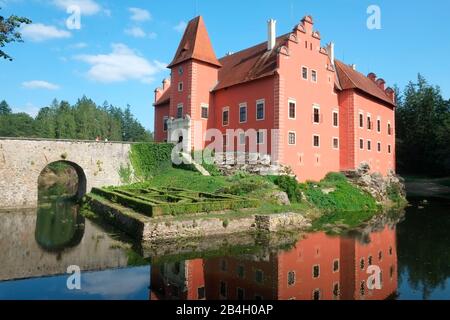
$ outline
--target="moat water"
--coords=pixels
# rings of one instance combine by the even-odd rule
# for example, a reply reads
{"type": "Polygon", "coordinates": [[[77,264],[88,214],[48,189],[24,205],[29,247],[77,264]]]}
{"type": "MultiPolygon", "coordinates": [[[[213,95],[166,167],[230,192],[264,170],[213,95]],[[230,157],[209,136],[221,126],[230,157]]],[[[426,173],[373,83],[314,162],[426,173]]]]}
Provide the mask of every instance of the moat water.
{"type": "Polygon", "coordinates": [[[320,232],[306,234],[290,235],[288,239],[255,239],[249,243],[228,245],[226,249],[216,248],[179,252],[173,247],[156,256],[135,245],[119,233],[80,216],[78,206],[67,199],[57,198],[40,206],[37,210],[20,210],[0,213],[0,299],[123,299],[142,300],[181,299],[243,299],[247,300],[268,299],[296,300],[331,299],[371,300],[376,299],[450,299],[450,200],[410,198],[411,205],[400,219],[389,219],[345,235],[333,236],[320,232]],[[78,266],[80,270],[80,288],[69,289],[67,284],[77,284],[71,273],[67,273],[69,266],[78,266]],[[369,267],[375,268],[378,281],[374,287],[368,271],[369,267]]]}

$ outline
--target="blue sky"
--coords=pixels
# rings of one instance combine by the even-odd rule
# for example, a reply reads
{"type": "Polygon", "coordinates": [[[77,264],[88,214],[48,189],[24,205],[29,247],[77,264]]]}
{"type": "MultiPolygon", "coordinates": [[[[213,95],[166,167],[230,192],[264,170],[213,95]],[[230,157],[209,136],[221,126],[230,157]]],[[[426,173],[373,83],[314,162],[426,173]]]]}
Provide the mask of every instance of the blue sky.
{"type": "Polygon", "coordinates": [[[12,62],[0,61],[0,100],[6,99],[15,110],[35,114],[39,108],[48,105],[55,98],[73,103],[84,94],[101,104],[106,100],[115,105],[124,107],[129,103],[135,116],[149,129],[153,129],[153,91],[169,73],[164,67],[171,61],[181,37],[185,23],[200,13],[204,18],[217,55],[221,57],[227,52],[240,50],[266,40],[266,22],[270,17],[277,20],[277,34],[286,33],[307,14],[311,14],[315,22],[315,28],[321,32],[323,45],[330,41],[335,42],[337,58],[357,65],[357,69],[364,73],[372,71],[387,81],[389,85],[397,84],[402,87],[420,72],[432,83],[441,86],[445,98],[450,98],[450,60],[448,56],[450,49],[450,2],[446,0],[423,1],[389,0],[343,0],[339,1],[283,0],[229,0],[220,2],[209,0],[170,0],[166,1],[146,0],[113,1],[95,0],[0,0],[1,15],[6,16],[13,13],[31,18],[35,24],[24,30],[25,43],[9,45],[5,50],[16,59],[12,62]],[[69,4],[78,4],[82,10],[81,29],[67,29],[66,22],[69,16],[65,11],[69,4]],[[381,30],[369,30],[366,26],[368,5],[379,5],[381,12],[381,30]]]}

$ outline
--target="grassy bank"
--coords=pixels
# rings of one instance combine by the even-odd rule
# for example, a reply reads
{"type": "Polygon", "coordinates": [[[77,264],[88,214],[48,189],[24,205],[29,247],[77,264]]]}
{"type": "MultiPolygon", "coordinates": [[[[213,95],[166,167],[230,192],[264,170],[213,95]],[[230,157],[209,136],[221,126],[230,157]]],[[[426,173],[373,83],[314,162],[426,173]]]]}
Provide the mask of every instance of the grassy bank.
{"type": "MultiPolygon", "coordinates": [[[[123,187],[125,189],[163,188],[167,187],[187,189],[201,192],[230,194],[259,200],[258,208],[233,210],[225,213],[220,213],[223,219],[236,219],[255,214],[272,214],[288,212],[300,213],[314,221],[314,227],[320,228],[326,225],[336,223],[352,227],[368,220],[381,210],[372,196],[349,183],[344,175],[337,173],[332,173],[320,182],[298,183],[294,178],[286,177],[264,177],[245,174],[239,174],[230,177],[218,176],[205,176],[193,171],[176,168],[167,168],[152,177],[148,177],[145,181],[123,187]],[[281,205],[278,198],[281,190],[288,194],[291,205],[281,205]]],[[[218,213],[205,213],[205,217],[216,217],[218,213]]],[[[183,218],[179,216],[174,219],[183,218]]]]}

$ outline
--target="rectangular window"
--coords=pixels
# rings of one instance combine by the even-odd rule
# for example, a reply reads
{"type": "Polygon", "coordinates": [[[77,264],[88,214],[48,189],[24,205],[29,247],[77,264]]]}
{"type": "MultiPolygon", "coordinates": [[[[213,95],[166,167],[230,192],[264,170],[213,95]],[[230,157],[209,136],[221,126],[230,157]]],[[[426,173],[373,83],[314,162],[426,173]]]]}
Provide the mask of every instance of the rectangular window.
{"type": "Polygon", "coordinates": [[[313,146],[316,147],[320,147],[320,136],[318,135],[314,135],[313,138],[313,146]]]}
{"type": "Polygon", "coordinates": [[[334,298],[338,298],[340,294],[340,292],[339,283],[335,283],[333,286],[333,296],[334,298]]]}
{"type": "Polygon", "coordinates": [[[367,150],[370,151],[371,151],[371,142],[369,139],[367,142],[367,150]]]}
{"type": "Polygon", "coordinates": [[[339,149],[339,139],[337,138],[333,138],[333,148],[335,149],[339,149]]]}
{"type": "Polygon", "coordinates": [[[321,299],[321,296],[320,289],[315,289],[313,292],[313,300],[317,301],[321,299]]]}
{"type": "Polygon", "coordinates": [[[220,284],[220,296],[225,297],[227,297],[227,286],[225,282],[221,281],[220,284]]]}
{"type": "Polygon", "coordinates": [[[364,148],[364,140],[362,139],[360,139],[360,149],[363,150],[364,148]]]}
{"type": "Polygon", "coordinates": [[[320,274],[320,266],[318,265],[314,265],[313,268],[313,278],[319,278],[320,274]]]}
{"type": "Polygon", "coordinates": [[[380,133],[381,133],[381,119],[377,119],[377,132],[380,133]]]}
{"type": "Polygon", "coordinates": [[[391,154],[392,150],[391,149],[391,145],[388,145],[388,153],[391,154]]]}
{"type": "Polygon", "coordinates": [[[391,135],[392,134],[392,130],[391,125],[392,124],[388,123],[388,135],[391,135]]]}
{"type": "Polygon", "coordinates": [[[204,119],[208,119],[209,115],[209,106],[206,104],[202,104],[201,107],[201,118],[204,119]]]}
{"type": "Polygon", "coordinates": [[[369,114],[367,117],[367,126],[368,130],[372,130],[372,126],[371,117],[369,114]]]}
{"type": "Polygon", "coordinates": [[[243,123],[247,122],[247,105],[245,104],[241,104],[239,107],[239,119],[240,123],[243,123]]]}
{"type": "Polygon", "coordinates": [[[320,123],[320,107],[316,106],[314,106],[313,109],[313,122],[317,124],[320,123]]]}
{"type": "Polygon", "coordinates": [[[239,133],[239,144],[242,145],[246,145],[246,137],[245,133],[239,133]]]}
{"type": "Polygon", "coordinates": [[[244,300],[245,296],[245,294],[244,289],[240,288],[237,288],[237,300],[244,300]]]}
{"type": "Polygon", "coordinates": [[[237,274],[239,278],[243,279],[245,276],[245,270],[243,266],[241,265],[237,267],[237,274]]]}
{"type": "Polygon", "coordinates": [[[205,298],[205,287],[202,287],[198,288],[198,300],[206,299],[205,298]]]}
{"type": "Polygon", "coordinates": [[[178,91],[181,92],[183,91],[183,82],[179,82],[178,85],[178,91]]]}
{"type": "Polygon", "coordinates": [[[317,71],[313,70],[311,70],[311,81],[315,83],[317,83],[317,71]]]}
{"type": "Polygon", "coordinates": [[[183,116],[183,104],[179,104],[177,107],[177,119],[181,119],[183,116]]]}
{"type": "Polygon", "coordinates": [[[294,271],[290,271],[289,273],[288,271],[288,276],[287,283],[288,281],[288,286],[292,286],[295,285],[296,280],[296,276],[294,271]]]}
{"type": "Polygon", "coordinates": [[[362,113],[360,113],[359,116],[359,127],[362,128],[364,127],[364,117],[362,113]]]}
{"type": "Polygon", "coordinates": [[[293,100],[289,100],[288,106],[289,108],[289,119],[295,119],[296,117],[296,102],[293,100]]]}
{"type": "Polygon", "coordinates": [[[337,259],[333,261],[333,272],[335,272],[339,271],[339,260],[337,259]]]}
{"type": "Polygon", "coordinates": [[[223,108],[222,121],[222,125],[224,126],[228,126],[229,124],[229,110],[230,109],[226,108],[224,110],[223,108]]]}
{"type": "Polygon", "coordinates": [[[302,78],[305,80],[309,79],[308,78],[308,68],[306,67],[302,67],[302,78]]]}
{"type": "Polygon", "coordinates": [[[257,134],[257,144],[264,144],[265,142],[264,131],[258,131],[257,134]]]}
{"type": "Polygon", "coordinates": [[[258,100],[256,104],[256,120],[264,120],[265,116],[265,100],[261,99],[263,100],[258,100]]]}
{"type": "Polygon", "coordinates": [[[296,143],[296,133],[294,132],[289,132],[288,141],[289,145],[295,145],[296,143]]]}
{"type": "Polygon", "coordinates": [[[381,152],[381,144],[379,141],[377,144],[377,151],[380,152],[381,152]]]}
{"type": "Polygon", "coordinates": [[[339,125],[339,115],[337,111],[334,111],[333,114],[333,125],[334,127],[338,127],[339,125]]]}
{"type": "Polygon", "coordinates": [[[166,115],[163,119],[163,131],[166,132],[167,132],[168,128],[168,118],[166,115]]]}
{"type": "Polygon", "coordinates": [[[263,283],[264,278],[263,271],[259,270],[256,270],[255,275],[255,282],[259,283],[263,283]]]}

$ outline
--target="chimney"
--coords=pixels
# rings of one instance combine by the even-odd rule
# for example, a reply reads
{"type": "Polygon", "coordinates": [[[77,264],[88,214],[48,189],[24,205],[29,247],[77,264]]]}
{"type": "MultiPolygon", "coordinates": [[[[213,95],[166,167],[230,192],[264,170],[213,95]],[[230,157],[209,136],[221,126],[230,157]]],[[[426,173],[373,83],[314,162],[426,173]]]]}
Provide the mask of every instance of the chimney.
{"type": "Polygon", "coordinates": [[[157,88],[157,90],[156,88],[154,92],[155,94],[155,98],[154,103],[155,103],[161,98],[162,94],[162,90],[161,88],[157,88]]]}
{"type": "Polygon", "coordinates": [[[367,77],[373,81],[376,82],[376,79],[377,77],[375,73],[372,72],[368,74],[367,77]]]}
{"type": "Polygon", "coordinates": [[[170,79],[167,78],[163,80],[162,85],[163,83],[162,90],[163,91],[164,91],[169,87],[171,82],[170,83],[170,79]]]}
{"type": "Polygon", "coordinates": [[[352,64],[350,65],[352,69],[356,71],[356,64],[352,64]]]}
{"type": "Polygon", "coordinates": [[[384,91],[385,89],[385,84],[386,82],[381,78],[380,78],[376,80],[376,83],[380,89],[384,91]]]}
{"type": "Polygon", "coordinates": [[[388,87],[385,91],[386,95],[391,99],[394,104],[396,101],[395,91],[392,88],[388,87]]]}
{"type": "Polygon", "coordinates": [[[270,51],[274,49],[275,48],[276,40],[276,20],[272,19],[271,18],[268,22],[268,51],[270,51]]]}
{"type": "Polygon", "coordinates": [[[333,42],[331,42],[327,45],[327,49],[329,57],[329,58],[333,66],[335,63],[335,46],[333,42]]]}

